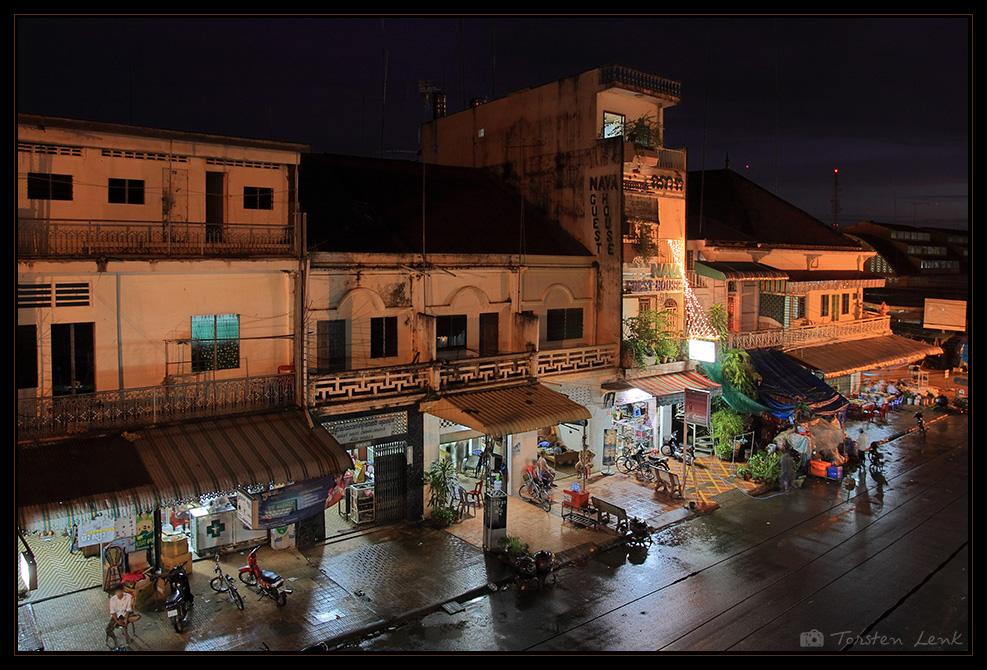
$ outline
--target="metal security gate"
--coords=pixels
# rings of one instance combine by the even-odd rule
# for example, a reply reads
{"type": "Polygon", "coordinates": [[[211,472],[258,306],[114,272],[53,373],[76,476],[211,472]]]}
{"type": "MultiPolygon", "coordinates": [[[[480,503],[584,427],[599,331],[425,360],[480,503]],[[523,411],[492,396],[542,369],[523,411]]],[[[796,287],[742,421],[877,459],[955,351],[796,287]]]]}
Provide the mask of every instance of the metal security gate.
{"type": "Polygon", "coordinates": [[[406,516],[407,478],[406,449],[408,444],[404,441],[373,446],[375,514],[375,522],[380,523],[391,523],[403,521],[406,516]]]}

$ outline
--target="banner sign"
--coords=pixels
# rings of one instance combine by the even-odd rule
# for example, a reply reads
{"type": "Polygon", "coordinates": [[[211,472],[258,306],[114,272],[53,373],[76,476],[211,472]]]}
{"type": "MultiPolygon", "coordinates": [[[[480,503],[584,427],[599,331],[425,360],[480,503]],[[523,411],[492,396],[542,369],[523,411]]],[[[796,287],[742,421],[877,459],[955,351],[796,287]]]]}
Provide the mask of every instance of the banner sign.
{"type": "Polygon", "coordinates": [[[706,391],[694,389],[684,389],[684,422],[696,425],[708,427],[710,418],[710,393],[706,391]]]}
{"type": "Polygon", "coordinates": [[[358,444],[399,435],[407,434],[407,412],[396,412],[371,416],[355,419],[349,419],[337,421],[329,421],[324,424],[329,433],[342,445],[358,444]]]}
{"type": "Polygon", "coordinates": [[[116,520],[110,515],[98,515],[95,519],[82,521],[78,525],[78,546],[81,547],[91,546],[112,541],[115,537],[115,528],[116,520]]]}
{"type": "Polygon", "coordinates": [[[252,494],[243,490],[237,491],[237,519],[249,529],[258,530],[279,528],[309,517],[325,509],[336,484],[335,477],[329,476],[305,481],[269,491],[252,494]]]}

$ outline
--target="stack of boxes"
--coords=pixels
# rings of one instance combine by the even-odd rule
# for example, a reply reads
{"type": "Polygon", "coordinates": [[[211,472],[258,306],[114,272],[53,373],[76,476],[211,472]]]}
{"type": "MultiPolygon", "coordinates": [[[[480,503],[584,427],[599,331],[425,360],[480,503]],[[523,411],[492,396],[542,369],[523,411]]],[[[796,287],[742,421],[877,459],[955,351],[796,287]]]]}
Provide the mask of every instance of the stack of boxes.
{"type": "MultiPolygon", "coordinates": [[[[162,570],[162,576],[166,576],[172,568],[184,564],[186,574],[191,576],[193,568],[193,557],[188,545],[188,538],[183,534],[163,534],[161,540],[161,548],[159,557],[162,570]]],[[[167,598],[169,587],[166,579],[158,579],[157,584],[158,597],[162,599],[167,598]]]]}

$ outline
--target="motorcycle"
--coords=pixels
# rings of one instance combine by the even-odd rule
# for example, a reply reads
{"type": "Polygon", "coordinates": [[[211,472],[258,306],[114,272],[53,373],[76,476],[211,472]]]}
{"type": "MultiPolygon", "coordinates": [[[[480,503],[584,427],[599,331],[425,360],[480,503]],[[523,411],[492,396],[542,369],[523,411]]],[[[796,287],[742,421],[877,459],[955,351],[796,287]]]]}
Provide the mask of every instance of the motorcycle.
{"type": "Polygon", "coordinates": [[[687,454],[684,453],[682,445],[678,444],[677,439],[677,431],[673,431],[663,442],[661,449],[661,453],[666,456],[670,456],[681,462],[686,459],[687,464],[691,465],[694,458],[694,448],[690,446],[687,454]]]}
{"type": "Polygon", "coordinates": [[[532,556],[520,556],[515,563],[516,579],[522,590],[531,585],[537,584],[539,588],[544,587],[551,576],[551,584],[555,584],[555,576],[554,572],[558,565],[554,552],[543,550],[536,553],[532,556]]]}
{"type": "Polygon", "coordinates": [[[292,591],[286,588],[284,580],[280,575],[271,571],[261,569],[257,562],[256,556],[259,546],[253,549],[248,555],[248,565],[239,568],[238,578],[243,583],[249,586],[258,588],[262,598],[266,595],[273,599],[279,607],[285,606],[287,597],[292,591]]]}
{"type": "Polygon", "coordinates": [[[182,634],[188,622],[190,609],[194,603],[194,596],[191,591],[188,578],[185,569],[185,563],[171,569],[166,578],[170,586],[171,593],[167,598],[165,604],[165,610],[177,633],[182,634]]]}
{"type": "Polygon", "coordinates": [[[637,517],[631,517],[625,527],[625,542],[630,545],[639,547],[648,544],[652,544],[652,540],[647,523],[637,517]]]}

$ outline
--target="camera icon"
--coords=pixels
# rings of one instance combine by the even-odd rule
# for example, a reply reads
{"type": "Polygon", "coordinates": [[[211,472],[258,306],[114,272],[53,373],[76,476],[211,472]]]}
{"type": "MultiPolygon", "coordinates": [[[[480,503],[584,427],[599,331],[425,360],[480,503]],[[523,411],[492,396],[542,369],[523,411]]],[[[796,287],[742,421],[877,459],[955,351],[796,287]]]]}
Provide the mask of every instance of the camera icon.
{"type": "Polygon", "coordinates": [[[816,629],[811,630],[800,634],[800,647],[822,647],[824,644],[824,634],[816,629]]]}

